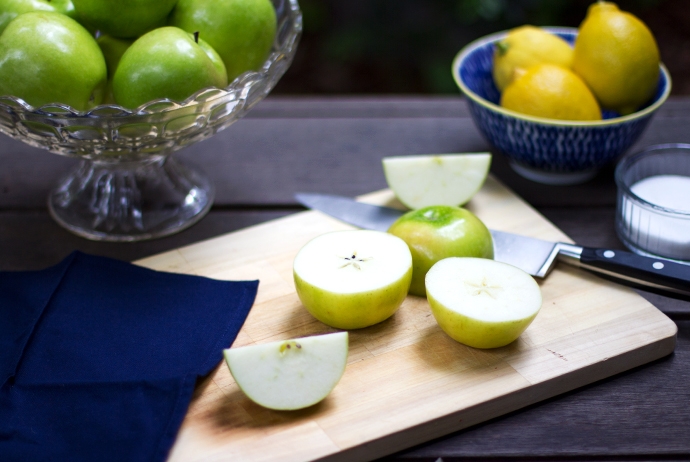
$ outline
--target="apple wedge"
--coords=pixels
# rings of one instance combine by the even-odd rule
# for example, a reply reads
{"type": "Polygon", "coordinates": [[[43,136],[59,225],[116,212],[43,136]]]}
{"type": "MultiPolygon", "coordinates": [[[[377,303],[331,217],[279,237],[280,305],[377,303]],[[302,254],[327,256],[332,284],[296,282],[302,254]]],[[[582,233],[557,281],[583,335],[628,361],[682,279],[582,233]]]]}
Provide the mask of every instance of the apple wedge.
{"type": "Polygon", "coordinates": [[[348,355],[348,333],[343,331],[335,333],[228,349],[224,350],[224,356],[231,373],[241,390],[254,402],[269,409],[280,410],[295,410],[311,406],[323,400],[334,388],[344,373],[348,355]]]}
{"type": "Polygon", "coordinates": [[[542,298],[539,286],[531,276],[517,267],[492,260],[477,258],[460,258],[454,257],[442,260],[435,264],[426,275],[426,285],[427,297],[433,314],[441,329],[458,342],[477,348],[494,348],[504,346],[516,340],[532,322],[541,308],[542,298]]]}
{"type": "Polygon", "coordinates": [[[354,329],[366,327],[381,322],[395,313],[406,297],[412,277],[412,257],[408,246],[402,239],[384,232],[364,230],[349,230],[326,233],[311,240],[296,255],[293,265],[293,272],[296,291],[303,305],[318,320],[332,327],[343,329],[354,329]]]}
{"type": "Polygon", "coordinates": [[[390,188],[402,203],[413,210],[432,205],[442,205],[459,206],[468,202],[479,190],[486,180],[491,162],[491,153],[469,153],[465,154],[455,154],[384,157],[382,162],[386,180],[390,188]]]}

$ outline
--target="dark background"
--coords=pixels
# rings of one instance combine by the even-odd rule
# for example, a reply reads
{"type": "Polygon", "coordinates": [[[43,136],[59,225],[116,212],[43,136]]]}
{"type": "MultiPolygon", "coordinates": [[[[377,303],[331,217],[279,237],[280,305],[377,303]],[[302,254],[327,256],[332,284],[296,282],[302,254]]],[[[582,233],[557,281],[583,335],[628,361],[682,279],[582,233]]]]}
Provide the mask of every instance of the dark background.
{"type": "MultiPolygon", "coordinates": [[[[271,94],[457,94],[458,90],[451,76],[450,67],[455,54],[467,43],[484,35],[525,24],[576,27],[582,22],[592,1],[568,0],[299,0],[304,16],[304,31],[293,64],[271,94]]],[[[672,94],[690,95],[690,3],[686,0],[626,0],[616,2],[622,10],[633,13],[645,22],[656,37],[663,61],[670,71],[673,81],[672,94]]]]}

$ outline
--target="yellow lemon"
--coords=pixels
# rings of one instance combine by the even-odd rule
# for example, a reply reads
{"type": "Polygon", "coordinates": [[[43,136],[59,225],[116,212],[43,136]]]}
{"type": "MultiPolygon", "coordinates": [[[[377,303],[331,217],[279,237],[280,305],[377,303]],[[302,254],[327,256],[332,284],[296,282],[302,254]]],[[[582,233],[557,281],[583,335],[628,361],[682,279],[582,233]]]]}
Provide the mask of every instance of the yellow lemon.
{"type": "Polygon", "coordinates": [[[653,96],[658,81],[660,60],[657,44],[651,32],[644,23],[632,14],[620,11],[614,3],[602,2],[591,5],[587,15],[580,27],[574,48],[573,70],[582,77],[595,95],[603,108],[617,111],[624,115],[631,113],[653,96]]]}
{"type": "Polygon", "coordinates": [[[500,104],[507,109],[533,116],[553,119],[581,121],[601,119],[601,112],[595,97],[581,78],[571,71],[565,68],[550,64],[540,64],[528,68],[526,72],[511,83],[502,94],[500,104]]]}
{"type": "Polygon", "coordinates": [[[495,83],[500,92],[504,90],[513,79],[535,64],[548,63],[559,65],[567,68],[571,67],[573,56],[573,49],[566,41],[551,33],[537,27],[526,25],[511,30],[505,38],[496,43],[494,51],[492,75],[495,83]]]}

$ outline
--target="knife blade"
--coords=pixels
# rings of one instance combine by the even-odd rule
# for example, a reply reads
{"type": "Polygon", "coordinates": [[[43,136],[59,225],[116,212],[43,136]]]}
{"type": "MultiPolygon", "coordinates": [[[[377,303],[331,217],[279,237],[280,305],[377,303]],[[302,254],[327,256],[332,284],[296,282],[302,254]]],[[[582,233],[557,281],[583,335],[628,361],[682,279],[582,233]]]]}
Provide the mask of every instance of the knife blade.
{"type": "MultiPolygon", "coordinates": [[[[639,286],[668,295],[677,295],[690,296],[690,266],[659,258],[652,258],[616,249],[593,248],[560,242],[552,242],[502,231],[491,229],[494,245],[494,259],[520,268],[533,276],[541,278],[546,277],[558,261],[577,266],[634,286],[639,286]]],[[[349,197],[312,193],[297,193],[294,198],[304,206],[321,212],[360,228],[387,231],[391,224],[406,212],[401,210],[359,202],[349,197]]]]}

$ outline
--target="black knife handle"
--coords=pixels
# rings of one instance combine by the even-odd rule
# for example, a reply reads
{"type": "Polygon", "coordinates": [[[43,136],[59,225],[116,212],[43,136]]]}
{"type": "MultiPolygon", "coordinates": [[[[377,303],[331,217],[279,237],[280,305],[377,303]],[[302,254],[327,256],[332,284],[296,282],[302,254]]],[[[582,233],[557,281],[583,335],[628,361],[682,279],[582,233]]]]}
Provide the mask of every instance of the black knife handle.
{"type": "Polygon", "coordinates": [[[597,249],[584,247],[580,256],[580,265],[593,271],[601,273],[639,285],[652,288],[659,291],[690,296],[690,266],[659,258],[648,257],[620,250],[597,249]]]}

